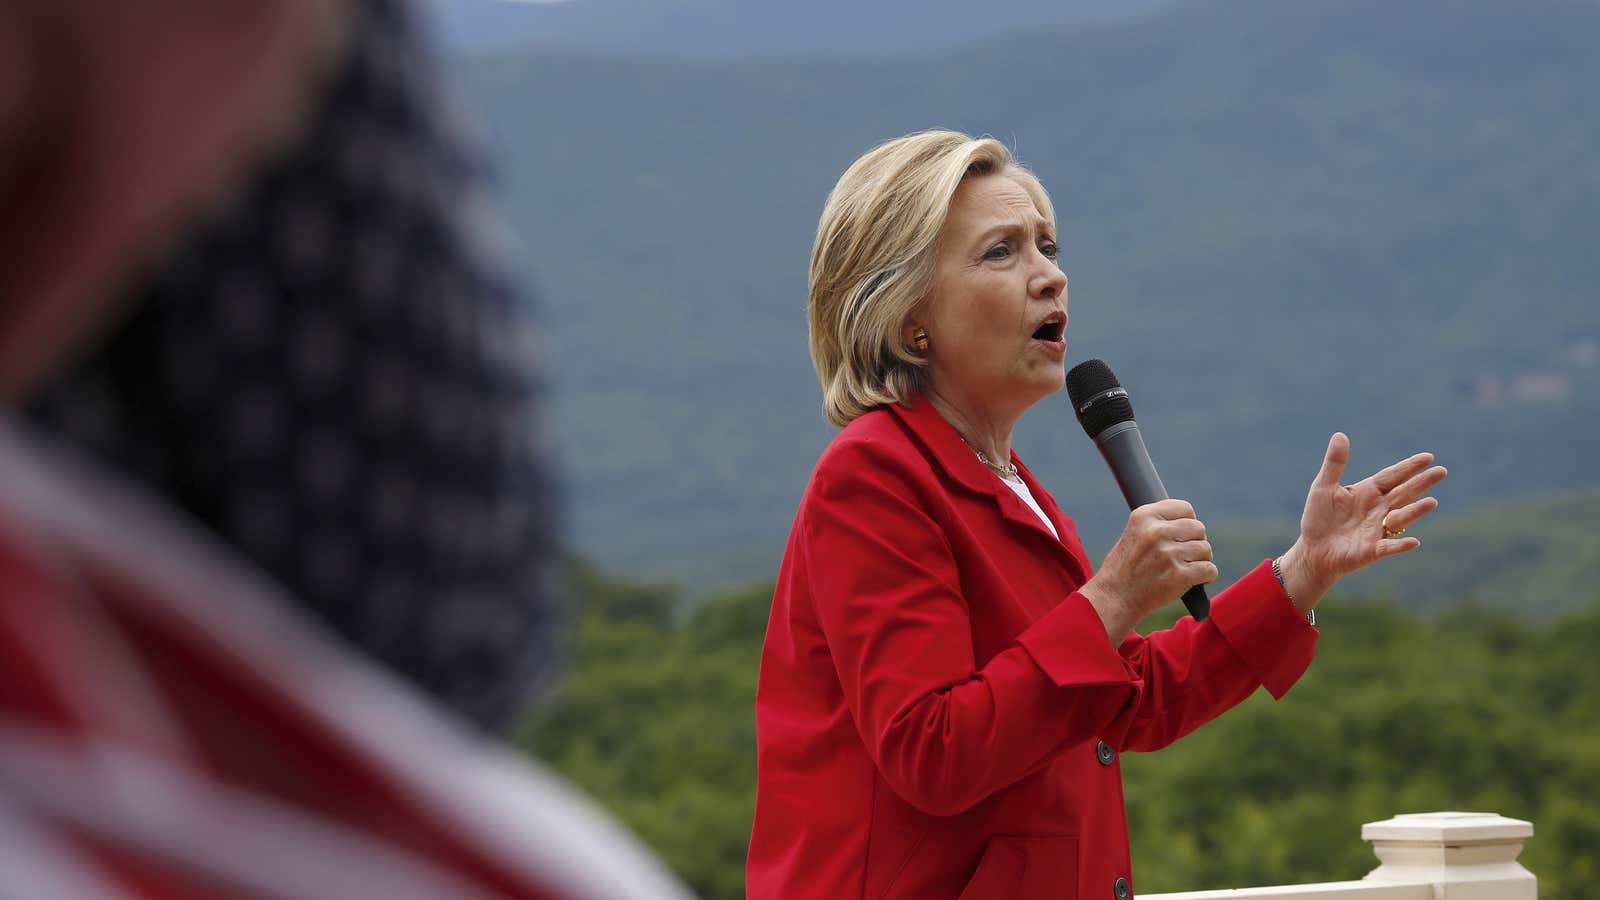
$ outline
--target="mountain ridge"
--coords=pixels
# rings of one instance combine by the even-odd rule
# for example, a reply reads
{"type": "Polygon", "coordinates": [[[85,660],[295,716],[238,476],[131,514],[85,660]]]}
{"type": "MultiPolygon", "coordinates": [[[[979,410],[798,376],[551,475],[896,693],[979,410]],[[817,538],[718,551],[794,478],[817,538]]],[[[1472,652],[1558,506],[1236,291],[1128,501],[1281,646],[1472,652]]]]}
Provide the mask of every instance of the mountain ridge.
{"type": "MultiPolygon", "coordinates": [[[[457,63],[505,169],[502,197],[523,242],[518,274],[540,287],[550,348],[555,431],[563,436],[576,549],[636,575],[779,548],[812,463],[829,436],[805,345],[805,265],[817,214],[838,173],[874,142],[936,124],[1001,135],[1040,175],[1056,199],[1072,293],[1069,357],[1106,357],[1129,387],[1168,487],[1219,519],[1280,519],[1295,515],[1330,431],[1352,433],[1355,473],[1426,446],[1453,468],[1441,498],[1455,509],[1595,484],[1589,461],[1599,456],[1600,258],[1589,249],[1600,203],[1599,131],[1583,86],[1600,82],[1600,64],[1582,46],[1600,23],[1593,4],[1487,2],[1208,4],[1196,0],[1128,24],[1014,34],[917,61],[682,61],[570,50],[477,57],[457,63]]],[[[1022,422],[1015,445],[1092,542],[1114,535],[1124,515],[1110,480],[1061,401],[1050,397],[1022,422]]]]}
{"type": "Polygon", "coordinates": [[[668,5],[652,0],[576,0],[536,3],[489,0],[423,0],[418,8],[446,48],[458,52],[562,46],[694,58],[815,57],[878,54],[898,55],[959,46],[976,35],[1006,30],[1014,22],[1073,24],[1126,20],[1167,5],[1174,0],[1016,0],[1007,6],[1005,19],[972,16],[973,7],[962,0],[818,0],[805,4],[727,0],[689,0],[668,5]]]}

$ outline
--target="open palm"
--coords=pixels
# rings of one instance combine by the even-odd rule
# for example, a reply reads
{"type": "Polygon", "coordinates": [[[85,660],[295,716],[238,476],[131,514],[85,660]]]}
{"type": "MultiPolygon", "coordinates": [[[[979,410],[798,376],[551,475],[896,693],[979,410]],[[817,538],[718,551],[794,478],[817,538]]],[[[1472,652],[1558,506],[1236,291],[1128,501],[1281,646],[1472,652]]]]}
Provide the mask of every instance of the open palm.
{"type": "Polygon", "coordinates": [[[1331,437],[1322,467],[1311,486],[1301,520],[1300,548],[1302,559],[1315,580],[1326,586],[1378,560],[1413,550],[1421,544],[1415,537],[1400,537],[1400,533],[1437,507],[1437,500],[1424,495],[1448,474],[1443,466],[1431,466],[1433,454],[1422,452],[1397,462],[1352,485],[1340,484],[1351,453],[1348,437],[1340,432],[1331,437]]]}

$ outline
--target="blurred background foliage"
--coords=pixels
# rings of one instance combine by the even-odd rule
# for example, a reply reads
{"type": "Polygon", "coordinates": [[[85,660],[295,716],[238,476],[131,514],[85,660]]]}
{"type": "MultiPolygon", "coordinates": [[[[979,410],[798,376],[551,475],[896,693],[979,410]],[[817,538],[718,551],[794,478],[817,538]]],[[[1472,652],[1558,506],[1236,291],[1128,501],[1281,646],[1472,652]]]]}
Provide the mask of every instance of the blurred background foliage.
{"type": "MultiPolygon", "coordinates": [[[[1109,359],[1130,390],[1167,485],[1209,522],[1225,580],[1284,547],[1330,431],[1352,434],[1355,474],[1425,447],[1453,470],[1419,553],[1348,580],[1324,608],[1319,662],[1282,703],[1258,697],[1164,753],[1125,757],[1138,887],[1158,891],[1360,877],[1375,864],[1358,826],[1402,812],[1476,808],[1534,820],[1537,832],[1523,856],[1546,896],[1600,900],[1600,529],[1600,253],[1600,117],[1595,114],[1600,4],[1587,0],[1018,0],[992,12],[962,0],[818,0],[806,4],[733,0],[577,0],[556,5],[424,0],[504,176],[498,200],[520,239],[511,262],[543,302],[554,423],[579,567],[573,601],[580,615],[568,674],[519,739],[608,804],[709,898],[740,897],[755,778],[752,703],[771,580],[806,476],[828,437],[805,344],[805,271],[817,215],[837,175],[869,145],[914,130],[943,126],[999,136],[1040,174],[1056,202],[1072,296],[1069,357],[1109,359]]],[[[1125,520],[1119,496],[1064,402],[1048,400],[1023,421],[1016,445],[1101,559],[1125,520]]]]}

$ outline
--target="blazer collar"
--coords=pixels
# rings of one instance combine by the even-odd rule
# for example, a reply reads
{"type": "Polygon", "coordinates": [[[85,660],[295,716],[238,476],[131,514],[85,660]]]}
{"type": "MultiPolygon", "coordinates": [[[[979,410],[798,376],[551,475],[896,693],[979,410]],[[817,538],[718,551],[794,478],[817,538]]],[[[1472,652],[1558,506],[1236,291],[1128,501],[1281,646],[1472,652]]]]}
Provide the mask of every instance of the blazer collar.
{"type": "Polygon", "coordinates": [[[989,496],[995,501],[1003,518],[1012,525],[1037,532],[1051,541],[1080,569],[1081,577],[1086,580],[1091,571],[1073,522],[1064,515],[1014,451],[1010,461],[1017,466],[1020,477],[1055,526],[1059,536],[1052,534],[1036,514],[994,473],[977,458],[976,454],[927,399],[918,394],[904,405],[894,404],[887,407],[928,450],[935,463],[950,478],[973,492],[989,496]]]}
{"type": "MultiPolygon", "coordinates": [[[[1010,493],[989,468],[979,461],[974,450],[967,445],[953,426],[948,423],[931,403],[922,395],[914,395],[905,405],[893,404],[887,408],[908,427],[919,441],[927,448],[937,464],[950,477],[969,489],[982,494],[997,494],[1000,490],[1010,493]]],[[[1012,461],[1017,460],[1013,452],[1012,461]]]]}

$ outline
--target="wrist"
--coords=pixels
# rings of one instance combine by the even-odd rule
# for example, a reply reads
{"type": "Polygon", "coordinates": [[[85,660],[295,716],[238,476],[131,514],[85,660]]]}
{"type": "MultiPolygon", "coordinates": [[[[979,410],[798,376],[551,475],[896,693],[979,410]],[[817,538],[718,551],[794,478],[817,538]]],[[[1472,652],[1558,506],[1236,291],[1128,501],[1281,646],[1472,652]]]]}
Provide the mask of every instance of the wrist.
{"type": "Polygon", "coordinates": [[[1297,608],[1303,613],[1311,612],[1331,586],[1331,582],[1319,576],[1306,560],[1303,543],[1298,539],[1293,546],[1275,561],[1274,568],[1281,580],[1283,588],[1297,608]]]}
{"type": "Polygon", "coordinates": [[[1137,622],[1132,620],[1129,611],[1130,605],[1123,600],[1121,594],[1101,582],[1098,576],[1094,576],[1079,588],[1078,592],[1088,601],[1099,617],[1106,630],[1108,638],[1113,648],[1118,647],[1137,622]]]}

